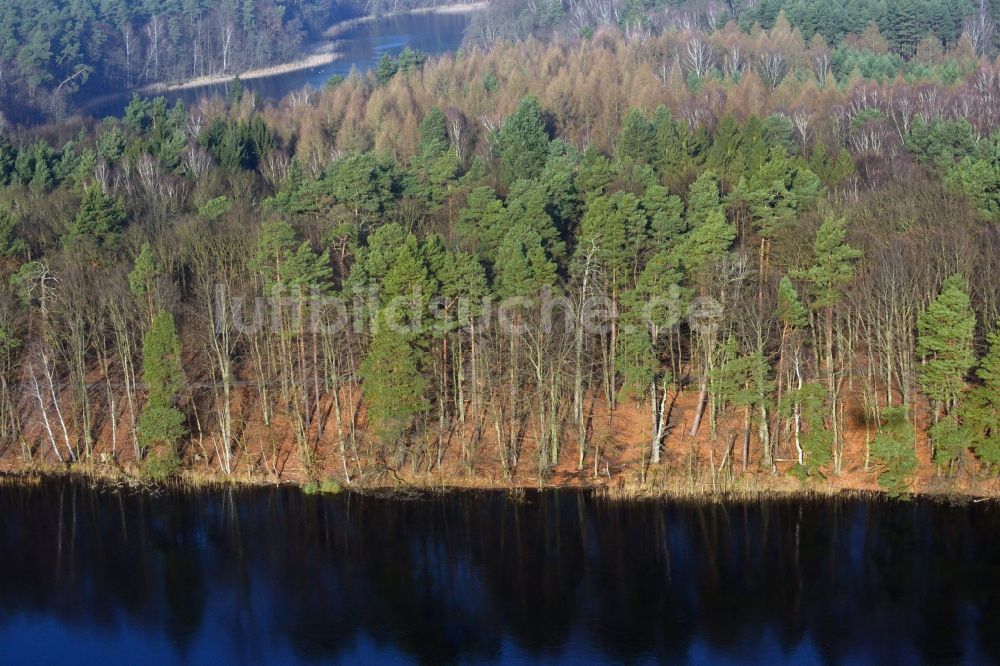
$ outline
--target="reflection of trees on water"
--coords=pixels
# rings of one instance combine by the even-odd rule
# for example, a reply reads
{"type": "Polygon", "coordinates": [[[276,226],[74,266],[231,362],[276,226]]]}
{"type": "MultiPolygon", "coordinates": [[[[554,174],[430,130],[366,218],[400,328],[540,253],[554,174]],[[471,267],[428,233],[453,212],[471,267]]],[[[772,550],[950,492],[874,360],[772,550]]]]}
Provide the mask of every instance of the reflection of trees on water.
{"type": "Polygon", "coordinates": [[[734,658],[753,656],[787,658],[805,644],[831,664],[859,658],[881,662],[1000,660],[1000,543],[996,539],[1000,516],[995,507],[828,500],[730,504],[609,504],[575,492],[531,494],[521,503],[499,495],[458,494],[427,501],[393,501],[355,496],[309,497],[292,490],[176,494],[165,496],[93,491],[75,483],[48,483],[38,487],[0,489],[0,627],[19,614],[53,616],[66,625],[112,631],[123,627],[166,637],[182,658],[206,640],[215,652],[239,659],[272,653],[276,644],[302,657],[321,658],[362,654],[368,644],[431,664],[516,654],[548,658],[572,653],[617,659],[683,660],[695,645],[734,658]]]}

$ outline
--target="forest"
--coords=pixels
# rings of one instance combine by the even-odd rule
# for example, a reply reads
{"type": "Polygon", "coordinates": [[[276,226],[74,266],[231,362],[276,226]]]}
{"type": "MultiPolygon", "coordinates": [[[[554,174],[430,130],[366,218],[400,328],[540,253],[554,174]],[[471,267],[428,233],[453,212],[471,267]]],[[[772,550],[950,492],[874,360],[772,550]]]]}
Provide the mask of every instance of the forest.
{"type": "Polygon", "coordinates": [[[65,468],[117,471],[159,480],[175,476],[298,481],[320,488],[362,484],[601,484],[656,489],[879,487],[896,496],[916,491],[995,492],[1000,450],[1000,78],[992,14],[919,27],[910,37],[883,20],[887,3],[846,3],[837,11],[858,12],[857,33],[831,34],[800,3],[760,3],[724,21],[714,5],[659,9],[660,23],[470,44],[462,53],[339,78],[311,98],[266,105],[234,82],[228,95],[189,108],[134,96],[122,119],[68,121],[8,131],[0,149],[0,457],[8,469],[65,468]]]}
{"type": "Polygon", "coordinates": [[[207,76],[234,75],[253,69],[299,60],[307,46],[322,39],[323,32],[336,22],[355,17],[440,4],[437,0],[413,0],[389,3],[354,0],[226,0],[214,3],[208,0],[108,0],[6,0],[0,7],[0,122],[26,123],[39,118],[61,118],[75,114],[80,103],[99,96],[138,89],[153,84],[176,83],[207,76]]]}

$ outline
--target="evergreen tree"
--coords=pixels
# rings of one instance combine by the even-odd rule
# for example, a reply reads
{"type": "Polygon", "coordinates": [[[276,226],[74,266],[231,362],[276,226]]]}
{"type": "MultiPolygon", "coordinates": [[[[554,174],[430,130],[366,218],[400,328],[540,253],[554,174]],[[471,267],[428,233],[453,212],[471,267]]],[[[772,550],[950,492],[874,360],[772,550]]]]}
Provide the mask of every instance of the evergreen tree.
{"type": "Polygon", "coordinates": [[[539,180],[545,190],[548,203],[547,207],[557,226],[562,229],[567,229],[578,219],[581,202],[576,185],[576,174],[581,155],[572,145],[558,139],[550,143],[550,152],[539,180]]]}
{"type": "Polygon", "coordinates": [[[486,260],[491,261],[495,259],[497,249],[512,224],[511,215],[493,189],[486,187],[477,187],[469,193],[465,209],[460,212],[457,231],[465,246],[476,251],[486,260]]]}
{"type": "Polygon", "coordinates": [[[0,185],[6,186],[10,184],[15,174],[15,166],[17,158],[17,151],[4,136],[0,136],[0,185]]]}
{"type": "Polygon", "coordinates": [[[379,322],[376,326],[369,350],[360,367],[360,374],[368,418],[373,430],[384,443],[397,442],[414,424],[414,418],[430,408],[426,395],[428,383],[420,368],[420,353],[407,340],[407,336],[379,322]]]}
{"type": "Polygon", "coordinates": [[[910,476],[917,470],[918,462],[914,448],[915,435],[905,406],[886,409],[883,413],[883,423],[871,444],[870,451],[873,458],[882,464],[883,468],[878,478],[879,484],[889,492],[891,496],[898,496],[906,492],[910,476]]]}
{"type": "Polygon", "coordinates": [[[655,111],[651,121],[654,131],[657,154],[654,163],[662,173],[683,171],[691,162],[691,155],[690,136],[686,126],[679,125],[668,108],[661,105],[655,111]]]}
{"type": "Polygon", "coordinates": [[[798,410],[798,427],[797,436],[805,469],[809,475],[816,475],[820,468],[828,464],[832,460],[834,442],[833,433],[824,423],[824,415],[829,411],[827,390],[820,383],[810,382],[803,385],[801,389],[790,391],[786,399],[786,404],[798,410]]]}
{"type": "Polygon", "coordinates": [[[154,310],[155,288],[157,278],[162,273],[151,246],[148,242],[144,242],[136,259],[133,269],[128,276],[128,283],[131,293],[138,299],[145,303],[147,312],[147,317],[152,318],[154,310]]]}
{"type": "Polygon", "coordinates": [[[368,237],[366,245],[358,250],[356,261],[352,264],[349,284],[352,289],[363,291],[368,287],[370,282],[380,284],[396,261],[398,255],[403,247],[409,243],[415,244],[415,239],[410,240],[411,235],[400,225],[396,223],[389,223],[381,226],[368,237]]]}
{"type": "Polygon", "coordinates": [[[685,219],[688,227],[693,229],[705,223],[711,214],[721,209],[721,203],[717,176],[712,171],[706,170],[692,183],[689,189],[685,219]]]}
{"type": "Polygon", "coordinates": [[[433,107],[422,120],[419,126],[419,142],[417,148],[418,155],[431,158],[438,157],[446,152],[449,148],[449,143],[446,117],[439,107],[433,107]]]}
{"type": "Polygon", "coordinates": [[[801,303],[795,288],[787,275],[782,277],[779,284],[777,310],[777,314],[782,323],[792,328],[803,328],[809,324],[808,311],[801,303]]]}
{"type": "Polygon", "coordinates": [[[655,164],[658,157],[656,130],[640,111],[633,109],[626,116],[616,142],[617,152],[620,158],[627,159],[649,164],[655,164]]]}
{"type": "Polygon", "coordinates": [[[541,238],[546,251],[560,265],[565,259],[566,250],[561,231],[556,225],[549,211],[548,191],[544,185],[537,181],[520,179],[512,185],[507,202],[507,210],[512,223],[520,223],[531,229],[541,238]]]}
{"type": "Polygon", "coordinates": [[[724,212],[720,207],[709,213],[703,222],[689,231],[682,242],[676,249],[676,253],[681,262],[691,274],[697,277],[707,269],[709,269],[725,256],[736,237],[736,230],[733,224],[727,220],[724,212]]]}
{"type": "Polygon", "coordinates": [[[606,193],[614,177],[614,171],[610,162],[598,149],[589,144],[582,154],[576,178],[576,189],[585,203],[590,198],[606,193]]]}
{"type": "MultiPolygon", "coordinates": [[[[438,292],[438,285],[432,276],[426,261],[427,246],[421,248],[415,237],[411,233],[400,248],[380,285],[380,293],[384,307],[383,323],[391,324],[408,342],[422,344],[426,337],[426,331],[421,325],[431,299],[438,292]]],[[[440,257],[441,262],[446,261],[446,257],[440,257]]]]}
{"type": "Polygon", "coordinates": [[[549,152],[549,137],[545,127],[541,106],[536,98],[530,96],[523,99],[515,111],[505,122],[499,136],[498,146],[500,159],[500,174],[502,182],[509,186],[519,179],[532,179],[538,177],[544,167],[549,152]]]}
{"type": "Polygon", "coordinates": [[[928,31],[925,20],[921,15],[921,7],[916,0],[890,0],[886,4],[886,15],[883,27],[896,51],[905,58],[910,58],[915,53],[917,45],[928,31]]]}
{"type": "Polygon", "coordinates": [[[458,177],[459,161],[457,154],[450,149],[446,117],[438,107],[434,107],[423,119],[419,127],[420,140],[405,181],[406,193],[413,198],[428,201],[435,207],[443,202],[448,193],[450,183],[458,177]]]}
{"type": "Polygon", "coordinates": [[[641,201],[641,205],[650,219],[650,239],[655,250],[667,250],[676,244],[687,229],[683,216],[684,204],[680,197],[670,194],[668,189],[660,185],[653,185],[645,189],[641,201]]]}
{"type": "Polygon", "coordinates": [[[943,468],[949,468],[960,458],[962,451],[966,449],[973,440],[971,435],[959,420],[959,416],[964,410],[960,407],[932,425],[928,430],[928,435],[933,447],[935,464],[943,468]]]}
{"type": "Polygon", "coordinates": [[[392,207],[398,188],[398,174],[394,162],[386,156],[365,153],[352,155],[339,159],[332,165],[323,179],[324,188],[333,193],[336,201],[348,207],[356,217],[370,219],[382,214],[392,207]]]}
{"type": "Polygon", "coordinates": [[[202,204],[198,208],[198,214],[202,217],[212,222],[216,221],[223,217],[231,211],[232,207],[231,201],[225,196],[221,196],[209,200],[202,204]]]}
{"type": "Polygon", "coordinates": [[[854,264],[861,256],[861,252],[846,243],[846,221],[842,218],[830,218],[825,220],[818,230],[813,249],[813,265],[798,275],[810,282],[810,291],[812,298],[812,308],[817,309],[831,308],[841,301],[843,294],[843,290],[850,282],[854,275],[854,264]]]}
{"type": "Polygon", "coordinates": [[[119,236],[126,219],[125,209],[121,201],[104,193],[100,186],[94,186],[86,190],[78,212],[62,241],[67,245],[90,244],[98,247],[115,241],[119,236]]]}
{"type": "Polygon", "coordinates": [[[628,287],[638,275],[641,256],[647,246],[647,219],[635,196],[631,193],[617,192],[609,196],[598,196],[588,202],[586,212],[581,220],[578,238],[578,252],[594,252],[593,258],[602,269],[609,291],[613,295],[628,287]]]}
{"type": "Polygon", "coordinates": [[[27,243],[21,238],[17,237],[17,221],[15,217],[8,208],[0,204],[0,256],[9,257],[26,254],[28,248],[27,243]]]}
{"type": "Polygon", "coordinates": [[[400,53],[397,59],[398,70],[405,74],[412,73],[421,67],[426,60],[426,56],[419,51],[406,46],[400,53]]]}
{"type": "Polygon", "coordinates": [[[313,211],[317,208],[316,193],[307,180],[298,159],[293,157],[278,190],[273,197],[270,197],[264,201],[264,208],[289,215],[313,211]]]}
{"type": "MultiPolygon", "coordinates": [[[[917,319],[917,354],[922,357],[923,363],[918,369],[918,377],[920,385],[925,394],[938,405],[953,406],[964,386],[966,374],[974,364],[973,337],[975,326],[975,316],[971,309],[966,280],[958,275],[953,275],[944,280],[940,294],[917,319]]],[[[939,413],[939,407],[935,412],[935,422],[939,413]]]]}
{"type": "Polygon", "coordinates": [[[982,382],[965,396],[960,403],[959,415],[962,423],[962,431],[966,436],[965,440],[979,458],[990,465],[1000,464],[1000,329],[996,329],[988,337],[989,348],[986,355],[981,361],[977,370],[977,376],[982,382]]]}
{"type": "Polygon", "coordinates": [[[387,84],[396,74],[399,70],[397,62],[387,53],[383,53],[378,62],[375,71],[376,80],[382,85],[387,84]]]}
{"type": "Polygon", "coordinates": [[[501,298],[532,296],[536,295],[545,287],[555,284],[557,270],[555,264],[545,251],[541,237],[529,227],[518,223],[509,230],[498,249],[495,268],[494,292],[501,298]]]}
{"type": "Polygon", "coordinates": [[[813,262],[809,268],[798,273],[798,277],[806,279],[809,284],[811,299],[810,308],[822,313],[822,344],[827,396],[831,413],[829,420],[835,452],[835,471],[839,474],[841,461],[839,456],[841,440],[838,407],[839,402],[835,347],[835,330],[836,308],[843,298],[844,290],[853,278],[857,260],[861,258],[861,253],[846,242],[846,221],[842,218],[829,217],[823,222],[818,230],[813,246],[813,262]]]}
{"type": "Polygon", "coordinates": [[[184,384],[181,355],[181,344],[172,315],[166,311],[160,311],[156,315],[143,338],[143,377],[147,390],[148,398],[137,425],[138,436],[144,452],[152,453],[148,471],[154,476],[170,476],[179,464],[177,445],[186,433],[183,414],[177,407],[178,396],[184,384]],[[163,449],[154,452],[155,446],[163,449]]]}

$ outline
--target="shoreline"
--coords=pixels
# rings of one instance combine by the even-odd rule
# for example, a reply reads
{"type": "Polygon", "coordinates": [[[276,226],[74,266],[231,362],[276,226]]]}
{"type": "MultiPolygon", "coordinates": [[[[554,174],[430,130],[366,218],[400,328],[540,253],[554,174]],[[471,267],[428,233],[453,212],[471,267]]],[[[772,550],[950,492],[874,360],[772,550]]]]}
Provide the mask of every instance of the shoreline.
{"type": "Polygon", "coordinates": [[[174,84],[156,83],[141,88],[136,92],[148,94],[160,94],[229,83],[233,79],[238,78],[243,81],[247,81],[281,75],[330,64],[341,58],[342,54],[335,51],[323,52],[317,51],[298,60],[262,68],[258,68],[235,74],[205,75],[174,84]]]}
{"type": "Polygon", "coordinates": [[[106,465],[81,464],[65,467],[42,465],[0,470],[0,485],[27,486],[57,480],[80,481],[112,488],[127,488],[152,491],[165,489],[210,490],[223,488],[244,489],[289,487],[298,489],[306,494],[331,495],[343,492],[405,497],[471,492],[501,492],[510,493],[566,491],[586,492],[611,502],[686,501],[721,503],[777,500],[858,497],[890,501],[922,500],[967,504],[987,502],[1000,503],[1000,488],[917,487],[902,497],[894,497],[881,488],[831,483],[800,484],[786,476],[749,474],[712,489],[701,480],[693,485],[679,476],[668,476],[662,484],[639,484],[620,479],[610,482],[576,479],[572,483],[558,482],[540,483],[525,479],[496,482],[481,476],[422,475],[418,477],[395,475],[395,482],[380,480],[342,484],[337,480],[329,479],[322,482],[247,476],[229,476],[213,471],[185,470],[169,482],[159,483],[124,469],[106,465]]]}
{"type": "Polygon", "coordinates": [[[306,55],[295,60],[263,67],[251,69],[241,73],[204,75],[171,83],[159,82],[93,99],[80,108],[85,109],[117,99],[127,99],[134,94],[153,95],[182,91],[228,83],[237,77],[245,81],[268,78],[328,65],[343,57],[336,49],[336,38],[344,32],[359,25],[381,19],[414,14],[464,14],[486,9],[489,5],[488,0],[478,0],[470,3],[456,3],[376,14],[371,14],[335,23],[322,32],[323,41],[314,42],[306,47],[306,55]]]}
{"type": "Polygon", "coordinates": [[[246,81],[282,75],[331,64],[344,55],[337,51],[335,39],[344,32],[360,25],[382,19],[408,15],[433,14],[463,14],[482,10],[488,7],[489,2],[482,0],[470,3],[458,3],[396,11],[379,14],[371,14],[335,23],[323,32],[323,41],[313,43],[306,48],[306,55],[296,60],[248,70],[241,73],[205,75],[173,83],[154,83],[143,87],[137,92],[152,94],[175,92],[227,83],[236,78],[246,81]]]}
{"type": "Polygon", "coordinates": [[[322,34],[325,39],[334,39],[345,31],[361,25],[383,19],[409,15],[439,14],[446,15],[471,13],[487,9],[489,5],[488,0],[480,0],[468,3],[456,3],[434,6],[400,10],[361,16],[336,23],[325,30],[322,34]]]}

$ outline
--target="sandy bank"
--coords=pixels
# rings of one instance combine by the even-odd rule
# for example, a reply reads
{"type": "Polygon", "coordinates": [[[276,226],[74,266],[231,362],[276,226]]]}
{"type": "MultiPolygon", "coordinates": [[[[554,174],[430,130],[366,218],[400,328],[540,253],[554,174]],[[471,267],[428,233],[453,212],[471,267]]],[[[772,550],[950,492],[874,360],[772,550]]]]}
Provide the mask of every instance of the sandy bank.
{"type": "Polygon", "coordinates": [[[139,91],[146,94],[157,94],[231,82],[237,76],[242,80],[250,80],[269,77],[330,64],[340,57],[338,53],[331,51],[327,52],[316,52],[298,60],[268,67],[249,70],[239,73],[212,75],[196,77],[179,83],[171,84],[154,84],[143,88],[139,91]]]}
{"type": "Polygon", "coordinates": [[[388,12],[363,16],[337,23],[326,30],[323,34],[324,38],[330,39],[338,37],[346,31],[360,25],[373,22],[377,20],[399,16],[421,14],[462,14],[485,10],[490,4],[485,1],[480,2],[460,3],[388,12]]]}

